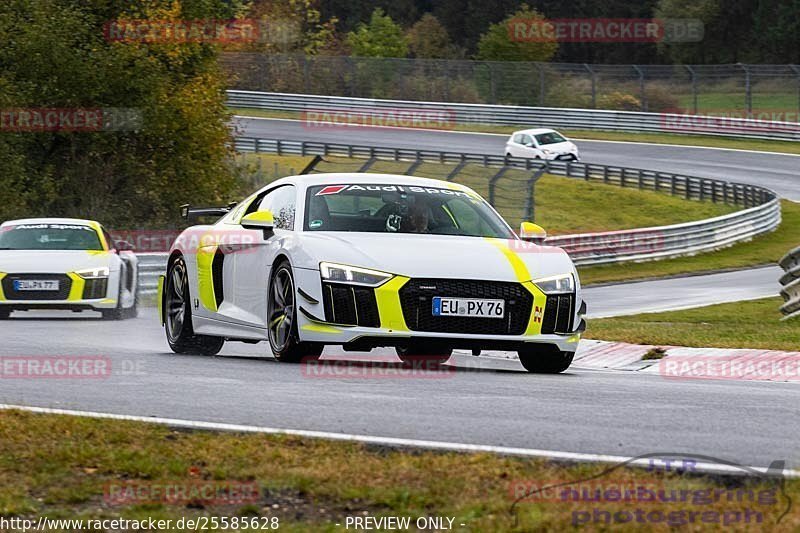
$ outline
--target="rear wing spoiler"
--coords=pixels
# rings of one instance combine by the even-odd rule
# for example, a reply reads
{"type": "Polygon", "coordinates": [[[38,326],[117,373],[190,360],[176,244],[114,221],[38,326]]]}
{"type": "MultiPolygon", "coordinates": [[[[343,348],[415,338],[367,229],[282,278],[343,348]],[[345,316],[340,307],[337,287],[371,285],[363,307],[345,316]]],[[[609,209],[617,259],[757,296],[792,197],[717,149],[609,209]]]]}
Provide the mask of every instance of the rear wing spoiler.
{"type": "Polygon", "coordinates": [[[219,217],[226,215],[231,209],[237,205],[237,202],[232,202],[226,206],[216,207],[193,207],[189,204],[184,204],[180,206],[181,217],[185,219],[189,219],[206,216],[219,217]]]}

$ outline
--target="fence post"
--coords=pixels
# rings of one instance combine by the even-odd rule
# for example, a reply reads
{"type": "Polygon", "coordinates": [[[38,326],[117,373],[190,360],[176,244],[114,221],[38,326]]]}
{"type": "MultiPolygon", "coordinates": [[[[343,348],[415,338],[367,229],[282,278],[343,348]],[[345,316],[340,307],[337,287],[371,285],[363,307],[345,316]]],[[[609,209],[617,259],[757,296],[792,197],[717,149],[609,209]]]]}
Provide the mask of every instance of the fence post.
{"type": "Polygon", "coordinates": [[[584,63],[584,67],[589,73],[591,77],[591,104],[592,108],[596,108],[596,74],[593,70],[588,64],[584,63]]]}
{"type": "Polygon", "coordinates": [[[494,75],[494,71],[492,67],[492,62],[490,61],[485,62],[488,69],[490,89],[490,99],[489,104],[495,104],[497,100],[496,97],[496,87],[494,75]]]}
{"type": "Polygon", "coordinates": [[[544,68],[542,64],[537,62],[536,66],[539,72],[540,89],[539,93],[539,103],[540,107],[545,107],[545,75],[544,68]]]}
{"type": "Polygon", "coordinates": [[[523,216],[524,220],[533,222],[535,219],[535,200],[534,196],[535,192],[535,185],[539,178],[543,175],[548,166],[544,165],[535,172],[527,182],[527,187],[526,204],[523,216]]]}
{"type": "Polygon", "coordinates": [[[489,179],[488,193],[489,197],[489,203],[495,208],[495,193],[496,183],[507,171],[511,167],[503,166],[496,174],[489,179]]]}
{"type": "Polygon", "coordinates": [[[788,65],[796,75],[797,77],[797,87],[798,107],[798,112],[800,115],[800,66],[792,64],[788,65]]]}
{"type": "Polygon", "coordinates": [[[698,101],[696,71],[689,65],[685,65],[685,68],[689,71],[691,78],[692,93],[693,109],[693,113],[696,114],[698,113],[698,101]]]}
{"type": "Polygon", "coordinates": [[[648,108],[645,91],[645,82],[644,73],[638,65],[631,65],[639,75],[640,89],[641,107],[641,111],[646,112],[648,108]]]}
{"type": "Polygon", "coordinates": [[[747,65],[740,63],[736,64],[745,71],[745,110],[748,118],[752,118],[752,97],[751,76],[750,71],[747,65]]]}

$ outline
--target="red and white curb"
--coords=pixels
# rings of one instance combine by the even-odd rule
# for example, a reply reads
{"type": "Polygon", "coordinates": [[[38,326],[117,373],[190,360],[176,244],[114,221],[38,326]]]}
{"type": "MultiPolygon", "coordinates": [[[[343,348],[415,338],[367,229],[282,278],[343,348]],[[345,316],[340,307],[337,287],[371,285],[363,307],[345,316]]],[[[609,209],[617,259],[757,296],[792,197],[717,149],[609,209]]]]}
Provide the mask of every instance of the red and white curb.
{"type": "Polygon", "coordinates": [[[587,368],[609,369],[638,371],[650,374],[658,374],[667,379],[695,380],[700,379],[720,380],[800,382],[800,352],[754,349],[697,348],[685,347],[645,345],[592,340],[582,340],[575,357],[574,365],[587,368]],[[644,355],[658,348],[664,351],[664,355],[659,359],[642,359],[644,355]]]}

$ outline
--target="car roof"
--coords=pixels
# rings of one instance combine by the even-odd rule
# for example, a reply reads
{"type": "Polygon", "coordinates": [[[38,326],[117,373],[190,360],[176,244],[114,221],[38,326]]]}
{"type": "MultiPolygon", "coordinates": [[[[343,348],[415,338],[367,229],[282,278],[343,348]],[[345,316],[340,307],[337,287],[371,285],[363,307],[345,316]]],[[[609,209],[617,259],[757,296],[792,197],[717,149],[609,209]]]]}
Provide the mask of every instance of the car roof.
{"type": "Polygon", "coordinates": [[[1,226],[28,224],[60,224],[83,225],[93,227],[100,225],[96,221],[84,219],[68,218],[28,218],[26,219],[8,220],[2,223],[1,226]]]}
{"type": "Polygon", "coordinates": [[[556,132],[556,130],[548,128],[532,128],[534,129],[529,129],[516,131],[512,134],[514,135],[522,133],[526,134],[535,135],[546,133],[556,132]]]}
{"type": "Polygon", "coordinates": [[[289,183],[293,183],[299,186],[310,187],[322,185],[345,184],[384,184],[446,188],[465,190],[472,190],[463,185],[443,180],[412,176],[391,174],[369,173],[354,173],[325,173],[289,176],[273,182],[270,186],[289,183]]]}

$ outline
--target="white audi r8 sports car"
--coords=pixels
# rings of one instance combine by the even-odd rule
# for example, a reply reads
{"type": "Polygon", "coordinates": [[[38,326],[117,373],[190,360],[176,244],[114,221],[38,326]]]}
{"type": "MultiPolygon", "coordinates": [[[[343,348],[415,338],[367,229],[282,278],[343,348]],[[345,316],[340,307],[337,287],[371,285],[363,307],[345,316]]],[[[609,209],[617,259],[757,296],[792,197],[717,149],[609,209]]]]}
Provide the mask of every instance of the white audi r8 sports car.
{"type": "Polygon", "coordinates": [[[548,160],[564,160],[579,161],[579,152],[577,146],[571,141],[555,130],[543,128],[515,131],[506,142],[505,152],[507,156],[548,160]]]}
{"type": "MultiPolygon", "coordinates": [[[[377,347],[393,347],[403,361],[421,357],[445,362],[454,349],[517,351],[524,367],[533,372],[561,372],[570,365],[584,327],[585,306],[575,266],[563,250],[522,241],[490,205],[471,189],[459,184],[410,176],[342,173],[293,176],[275,181],[233,207],[193,209],[184,205],[184,215],[223,215],[215,224],[190,227],[181,234],[170,251],[166,273],[160,280],[160,311],[168,342],[174,352],[216,354],[226,340],[253,342],[267,340],[276,359],[289,362],[318,357],[325,345],[342,345],[345,350],[367,351],[377,347]]],[[[523,236],[543,238],[541,227],[523,222],[523,236]]]]}
{"type": "Polygon", "coordinates": [[[136,295],[137,259],[123,243],[115,243],[97,221],[66,218],[37,218],[7,221],[0,225],[0,318],[8,318],[13,310],[60,309],[77,311],[86,310],[100,311],[105,319],[119,319],[136,315],[136,295]]]}

